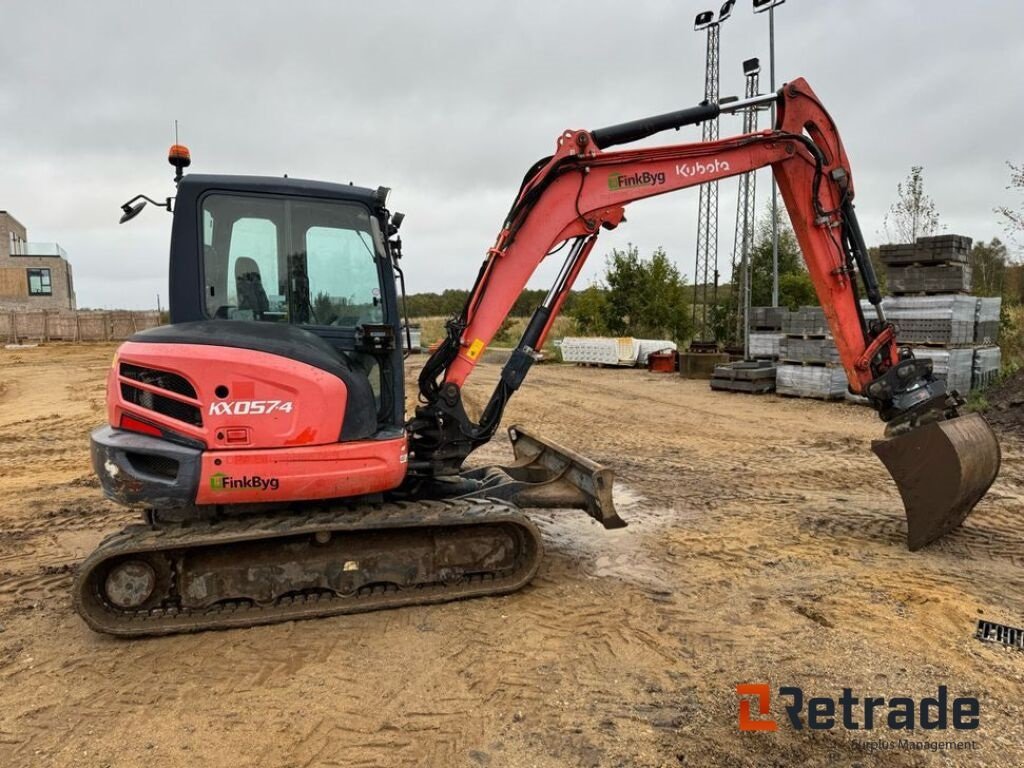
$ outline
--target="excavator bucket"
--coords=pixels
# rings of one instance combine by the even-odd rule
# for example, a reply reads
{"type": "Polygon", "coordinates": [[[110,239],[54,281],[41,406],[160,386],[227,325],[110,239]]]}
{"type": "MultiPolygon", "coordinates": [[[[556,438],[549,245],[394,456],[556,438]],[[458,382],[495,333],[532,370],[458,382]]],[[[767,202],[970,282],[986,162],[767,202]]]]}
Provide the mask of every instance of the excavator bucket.
{"type": "Polygon", "coordinates": [[[904,504],[908,523],[908,546],[910,550],[920,549],[960,525],[993,483],[998,473],[1001,457],[999,445],[991,428],[980,414],[969,414],[950,419],[925,424],[899,436],[873,442],[872,449],[884,464],[898,487],[904,504]]]}

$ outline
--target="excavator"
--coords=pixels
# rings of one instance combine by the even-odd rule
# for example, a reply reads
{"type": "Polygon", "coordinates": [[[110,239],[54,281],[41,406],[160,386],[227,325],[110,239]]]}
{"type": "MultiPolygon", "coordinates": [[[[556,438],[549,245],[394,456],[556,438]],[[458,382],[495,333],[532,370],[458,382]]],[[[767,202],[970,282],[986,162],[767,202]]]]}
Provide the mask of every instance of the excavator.
{"type": "Polygon", "coordinates": [[[495,436],[509,400],[523,383],[601,231],[621,225],[631,202],[768,167],[772,169],[853,391],[867,398],[887,427],[873,446],[902,496],[908,523],[908,546],[917,550],[959,526],[996,479],[1000,448],[990,427],[935,375],[930,362],[897,345],[897,328],[885,317],[879,288],[855,213],[853,175],[835,123],[805,80],[796,78],[774,93],[710,103],[594,130],[567,130],[558,137],[555,153],[531,165],[462,310],[447,321],[445,337],[421,367],[415,413],[405,414],[401,214],[387,209],[388,190],[286,178],[184,174],[192,159],[184,146],[171,147],[177,193],[162,204],[141,194],[124,204],[122,222],[138,214],[148,200],[173,212],[170,252],[170,324],[138,333],[118,348],[107,381],[107,423],[91,433],[92,463],[108,499],[141,509],[142,520],[104,539],[78,569],[72,595],[76,610],[93,630],[118,636],[144,636],[253,625],[514,592],[532,580],[543,554],[542,539],[524,508],[582,509],[609,530],[626,525],[614,508],[612,471],[519,425],[509,429],[515,460],[507,466],[466,468],[466,457],[495,436]],[[493,394],[476,419],[467,412],[463,387],[539,264],[562,250],[560,271],[502,370],[493,394]],[[774,128],[709,142],[608,150],[667,131],[772,104],[777,112],[774,128]],[[865,317],[861,291],[875,311],[865,317]]]}

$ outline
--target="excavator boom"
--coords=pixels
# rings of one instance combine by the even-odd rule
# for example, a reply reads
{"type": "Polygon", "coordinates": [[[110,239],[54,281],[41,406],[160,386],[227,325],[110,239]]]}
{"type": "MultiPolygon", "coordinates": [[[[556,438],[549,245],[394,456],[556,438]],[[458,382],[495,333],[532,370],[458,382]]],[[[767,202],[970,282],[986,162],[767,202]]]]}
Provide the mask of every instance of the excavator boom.
{"type": "Polygon", "coordinates": [[[422,404],[411,423],[410,474],[429,478],[457,472],[467,454],[494,434],[509,398],[522,383],[600,232],[620,225],[628,203],[771,166],[810,274],[853,392],[866,396],[888,425],[886,438],[874,446],[899,488],[907,510],[910,547],[918,548],[960,524],[995,479],[999,465],[998,443],[981,416],[960,417],[961,399],[933,375],[930,361],[915,359],[910,351],[897,346],[896,329],[884,316],[880,292],[854,210],[854,185],[849,162],[835,124],[805,80],[797,79],[773,94],[720,104],[709,104],[592,131],[566,131],[559,137],[555,154],[534,165],[485,260],[464,311],[449,324],[449,335],[425,366],[420,378],[422,404]],[[478,424],[468,420],[460,400],[462,386],[541,261],[567,241],[572,242],[555,284],[534,314],[478,424]],[[711,142],[614,151],[605,149],[730,112],[761,107],[773,101],[778,106],[775,128],[711,142]],[[869,318],[861,311],[858,276],[876,317],[869,318]],[[942,495],[924,492],[936,475],[944,476],[942,495]]]}

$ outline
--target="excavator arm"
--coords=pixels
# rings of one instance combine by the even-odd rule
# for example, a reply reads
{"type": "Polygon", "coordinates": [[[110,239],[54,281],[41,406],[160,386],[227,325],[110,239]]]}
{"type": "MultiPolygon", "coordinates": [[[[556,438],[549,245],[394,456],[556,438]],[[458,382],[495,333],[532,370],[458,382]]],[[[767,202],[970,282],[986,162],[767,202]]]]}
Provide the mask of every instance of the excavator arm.
{"type": "Polygon", "coordinates": [[[873,446],[900,487],[910,522],[910,547],[917,548],[959,524],[988,489],[998,470],[998,443],[980,416],[960,417],[961,399],[933,375],[931,364],[898,347],[895,327],[885,318],[879,289],[853,207],[854,189],[849,162],[835,124],[807,83],[799,78],[775,93],[744,100],[709,104],[597,130],[566,131],[559,137],[555,153],[532,167],[484,263],[463,312],[448,323],[448,336],[426,362],[419,379],[421,404],[410,424],[410,477],[434,478],[458,474],[468,453],[493,437],[509,399],[522,383],[602,229],[613,229],[623,222],[628,203],[771,166],[777,181],[810,275],[853,391],[865,396],[888,424],[887,437],[873,446]],[[560,250],[566,253],[557,278],[502,371],[498,385],[477,423],[466,416],[461,397],[462,387],[540,263],[560,250]],[[773,101],[778,108],[775,128],[711,142],[612,151],[608,148],[740,110],[763,107],[773,101]],[[861,311],[858,276],[875,315],[868,319],[861,311]],[[936,477],[947,481],[936,496],[936,477]]]}

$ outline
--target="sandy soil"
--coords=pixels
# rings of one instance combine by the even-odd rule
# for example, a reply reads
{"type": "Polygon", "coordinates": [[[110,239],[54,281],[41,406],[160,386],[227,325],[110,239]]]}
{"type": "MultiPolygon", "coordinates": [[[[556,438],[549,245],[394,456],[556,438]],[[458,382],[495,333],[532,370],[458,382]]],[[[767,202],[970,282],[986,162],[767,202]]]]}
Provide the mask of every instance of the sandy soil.
{"type": "MultiPolygon", "coordinates": [[[[536,582],[514,596],[249,629],[130,642],[93,635],[73,613],[68,593],[76,565],[101,538],[133,517],[101,499],[88,464],[87,431],[102,419],[103,378],[114,347],[84,346],[0,352],[0,766],[459,766],[900,765],[1024,765],[1024,654],[974,639],[978,617],[1024,626],[1024,449],[1007,441],[1001,478],[962,530],[918,554],[905,551],[902,508],[887,475],[867,447],[880,428],[870,411],[849,405],[711,393],[705,384],[640,372],[545,366],[535,371],[507,414],[617,470],[621,513],[631,527],[608,533],[580,513],[536,513],[548,552],[536,582]],[[864,752],[865,742],[892,735],[887,731],[739,733],[735,684],[799,685],[810,695],[838,695],[844,686],[872,696],[928,696],[945,683],[952,694],[979,696],[983,718],[975,753],[864,752]]],[[[502,441],[481,451],[480,461],[505,460],[509,447],[502,441]]],[[[497,368],[484,365],[477,386],[496,380],[497,368]]]]}

